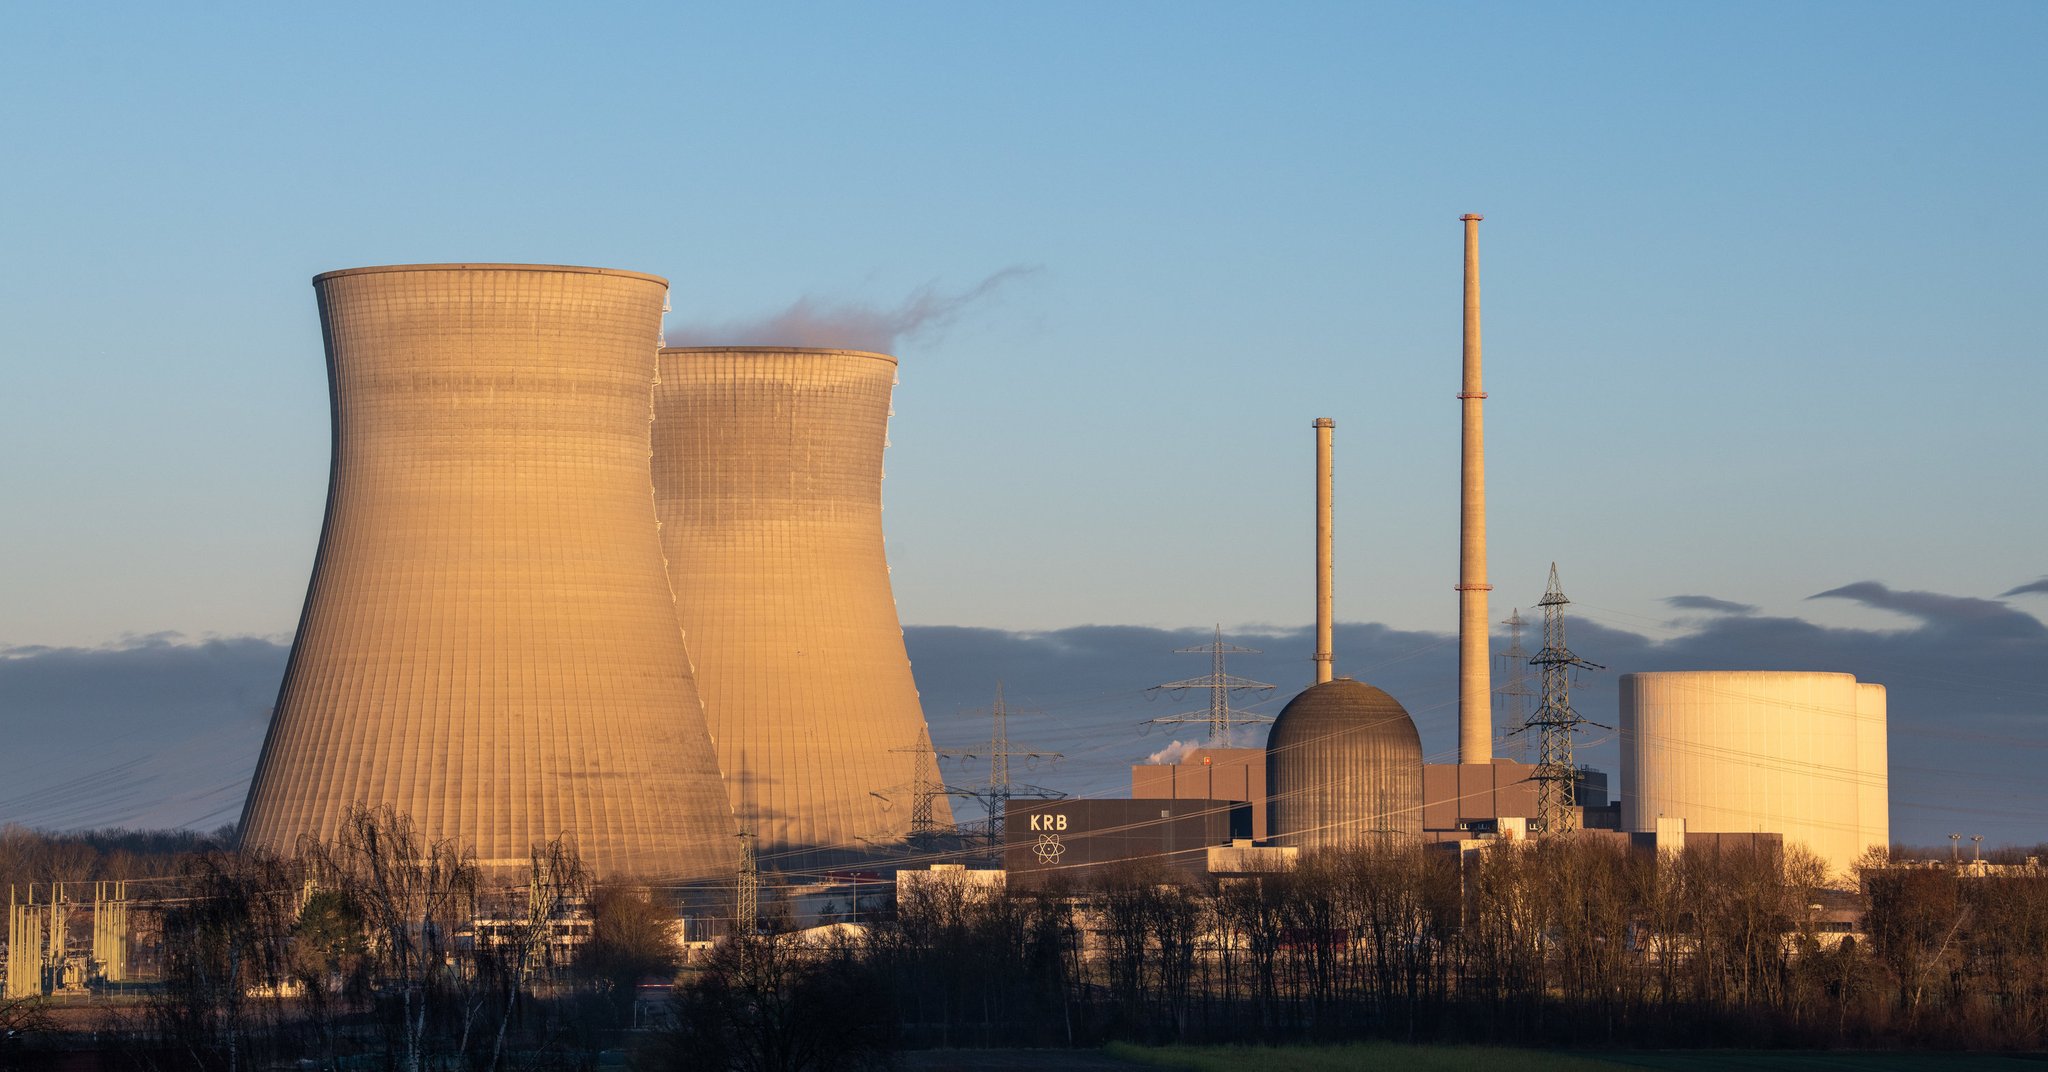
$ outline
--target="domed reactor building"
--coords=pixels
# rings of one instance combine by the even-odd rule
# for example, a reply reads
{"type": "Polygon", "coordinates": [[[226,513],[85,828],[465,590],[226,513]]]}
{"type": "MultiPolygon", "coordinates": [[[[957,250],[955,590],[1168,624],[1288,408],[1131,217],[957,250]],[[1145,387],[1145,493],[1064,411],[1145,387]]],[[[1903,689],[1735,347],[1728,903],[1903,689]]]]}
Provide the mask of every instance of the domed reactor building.
{"type": "MultiPolygon", "coordinates": [[[[928,830],[913,829],[915,774],[933,761],[889,578],[881,520],[882,461],[897,361],[888,355],[847,350],[746,347],[662,349],[656,393],[653,472],[668,568],[738,823],[759,840],[764,865],[792,869],[866,856],[928,830]]],[[[936,828],[951,828],[945,796],[925,799],[936,828]]]]}
{"type": "Polygon", "coordinates": [[[1275,843],[1307,851],[1382,847],[1420,839],[1423,831],[1423,770],[1419,733],[1404,707],[1382,689],[1332,673],[1334,657],[1333,454],[1334,420],[1322,417],[1314,422],[1316,442],[1316,649],[1313,655],[1318,682],[1296,696],[1280,711],[1269,732],[1266,751],[1269,833],[1275,843]]]}
{"type": "Polygon", "coordinates": [[[301,837],[333,838],[352,805],[386,805],[411,816],[424,838],[457,840],[493,868],[524,865],[532,845],[565,836],[598,874],[706,878],[733,873],[735,830],[664,568],[648,466],[651,396],[666,280],[606,269],[527,265],[409,265],[336,271],[315,277],[331,383],[333,448],[326,518],[298,633],[242,819],[243,845],[291,851],[301,837]]]}
{"type": "Polygon", "coordinates": [[[1418,731],[1402,705],[1382,689],[1340,676],[1305,689],[1285,706],[1270,730],[1267,749],[1270,830],[1277,844],[1307,851],[1382,846],[1420,840],[1422,833],[1422,754],[1418,731]]]}

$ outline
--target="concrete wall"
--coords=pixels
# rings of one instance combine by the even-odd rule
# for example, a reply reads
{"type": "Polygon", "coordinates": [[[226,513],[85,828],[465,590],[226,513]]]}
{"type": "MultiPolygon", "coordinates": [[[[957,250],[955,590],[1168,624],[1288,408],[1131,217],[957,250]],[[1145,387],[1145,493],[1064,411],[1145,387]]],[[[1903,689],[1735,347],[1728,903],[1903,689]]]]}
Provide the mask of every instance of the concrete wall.
{"type": "Polygon", "coordinates": [[[1461,830],[1461,822],[1493,819],[1502,816],[1533,818],[1537,813],[1538,783],[1532,780],[1534,765],[1498,757],[1487,764],[1426,764],[1423,768],[1424,827],[1427,831],[1450,833],[1461,830]]]}
{"type": "Polygon", "coordinates": [[[694,877],[731,874],[735,833],[664,571],[647,462],[654,359],[667,284],[657,277],[595,269],[508,265],[444,265],[357,269],[316,278],[332,390],[333,454],[327,512],[303,615],[243,818],[243,844],[289,851],[301,835],[332,838],[352,803],[389,805],[412,816],[427,839],[457,839],[491,865],[520,866],[533,844],[566,834],[598,872],[694,877]]]}
{"type": "MultiPolygon", "coordinates": [[[[653,429],[653,476],[669,573],[738,822],[758,836],[763,867],[802,866],[863,853],[907,834],[913,808],[912,781],[926,728],[891,589],[882,531],[882,465],[896,361],[887,355],[836,350],[690,348],[661,350],[653,429]]],[[[948,801],[938,797],[935,820],[950,825],[948,801]]]]}
{"type": "Polygon", "coordinates": [[[1888,847],[1890,843],[1889,823],[1887,694],[1884,685],[1858,682],[1856,727],[1859,798],[1858,813],[1862,844],[1867,847],[1888,847]]]}
{"type": "Polygon", "coordinates": [[[1136,864],[1171,869],[1190,879],[1207,878],[1209,847],[1231,844],[1233,813],[1248,827],[1247,806],[1227,801],[1076,799],[1041,801],[1011,801],[1006,812],[1004,862],[1011,888],[1035,888],[1051,882],[1088,883],[1107,868],[1136,864]]]}
{"type": "Polygon", "coordinates": [[[1131,797],[1139,799],[1213,799],[1243,801],[1254,804],[1252,838],[1263,841],[1267,836],[1267,812],[1266,757],[1263,749],[1195,749],[1181,764],[1135,764],[1131,769],[1131,797]]]}
{"type": "Polygon", "coordinates": [[[1306,851],[1352,848],[1420,838],[1423,832],[1423,800],[1421,749],[1417,729],[1403,707],[1383,690],[1343,676],[1308,688],[1291,700],[1276,718],[1267,738],[1268,823],[1274,841],[1306,851]]]}

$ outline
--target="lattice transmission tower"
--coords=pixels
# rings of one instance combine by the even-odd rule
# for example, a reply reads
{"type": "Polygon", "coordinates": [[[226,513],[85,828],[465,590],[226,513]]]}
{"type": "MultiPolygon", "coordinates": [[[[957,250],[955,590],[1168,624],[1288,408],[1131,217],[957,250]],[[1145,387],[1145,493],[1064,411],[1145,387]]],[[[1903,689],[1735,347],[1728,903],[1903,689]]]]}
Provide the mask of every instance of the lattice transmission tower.
{"type": "Polygon", "coordinates": [[[1011,778],[1010,761],[1014,758],[1030,761],[1063,759],[1063,752],[1013,749],[1007,734],[1007,713],[1002,686],[998,681],[990,713],[992,720],[992,737],[986,748],[933,750],[936,757],[963,759],[988,758],[991,766],[984,785],[967,790],[938,787],[944,791],[979,799],[985,802],[987,813],[984,835],[987,854],[999,862],[1005,839],[1005,818],[1009,802],[1014,797],[1057,799],[1066,796],[1064,792],[1035,785],[1016,783],[1011,778]]]}
{"type": "Polygon", "coordinates": [[[739,840],[739,860],[736,879],[736,911],[735,934],[753,935],[759,928],[759,874],[753,833],[742,830],[737,836],[739,840]]]}
{"type": "Polygon", "coordinates": [[[1231,747],[1236,726],[1271,723],[1273,717],[1252,714],[1232,706],[1231,695],[1239,691],[1271,692],[1276,685],[1228,675],[1225,665],[1226,656],[1233,654],[1263,654],[1260,650],[1225,644],[1218,624],[1212,644],[1176,649],[1175,653],[1206,654],[1211,656],[1212,669],[1209,675],[1154,686],[1147,691],[1183,692],[1190,690],[1205,690],[1211,695],[1207,712],[1187,712],[1148,720],[1147,724],[1206,723],[1209,727],[1209,746],[1214,747],[1231,747]]]}
{"type": "Polygon", "coordinates": [[[1535,694],[1528,676],[1529,654],[1522,644],[1522,634],[1526,624],[1516,607],[1510,617],[1502,622],[1510,630],[1510,646],[1498,656],[1499,672],[1497,679],[1503,683],[1495,688],[1496,710],[1495,725],[1512,727],[1505,737],[1513,737],[1527,725],[1531,710],[1530,700],[1535,694]]]}
{"type": "Polygon", "coordinates": [[[1537,604],[1544,609],[1543,648],[1528,662],[1539,668],[1541,705],[1524,725],[1539,728],[1539,760],[1534,778],[1539,782],[1538,816],[1545,834],[1562,834],[1578,829],[1577,785],[1579,774],[1575,760],[1575,731],[1582,725],[1602,725],[1580,717],[1570,705],[1571,673],[1574,669],[1605,669],[1574,655],[1566,645],[1563,609],[1570,601],[1563,594],[1553,562],[1544,598],[1537,604]]]}
{"type": "MultiPolygon", "coordinates": [[[[963,789],[947,784],[937,769],[936,759],[941,755],[954,755],[958,753],[937,751],[933,746],[928,728],[921,728],[918,740],[909,746],[892,749],[895,753],[910,755],[912,769],[907,788],[911,801],[911,816],[905,840],[914,849],[929,849],[950,830],[942,829],[936,817],[936,802],[939,797],[951,795],[969,796],[978,795],[978,789],[963,789]]],[[[891,787],[891,793],[903,787],[891,787]]]]}

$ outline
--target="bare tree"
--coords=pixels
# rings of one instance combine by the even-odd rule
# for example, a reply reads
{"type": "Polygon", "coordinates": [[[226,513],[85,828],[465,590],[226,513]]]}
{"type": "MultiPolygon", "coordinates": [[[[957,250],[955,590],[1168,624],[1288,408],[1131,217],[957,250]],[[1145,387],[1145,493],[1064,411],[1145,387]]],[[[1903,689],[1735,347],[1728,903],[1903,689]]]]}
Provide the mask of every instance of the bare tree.
{"type": "Polygon", "coordinates": [[[249,1052],[256,1041],[269,1041],[279,1017],[277,1004],[289,975],[288,946],[298,909],[291,868],[267,854],[210,852],[189,859],[181,897],[164,915],[163,985],[150,1001],[149,1018],[165,1042],[186,1054],[198,1068],[238,1072],[263,1060],[249,1052]]]}
{"type": "Polygon", "coordinates": [[[450,989],[455,933],[475,918],[480,873],[473,853],[451,841],[425,842],[409,817],[385,807],[357,807],[350,811],[334,841],[309,845],[309,853],[317,863],[321,882],[341,891],[360,920],[381,982],[397,1000],[385,1023],[392,1028],[404,1069],[423,1072],[428,1058],[431,1016],[436,1010],[436,999],[450,989]]]}

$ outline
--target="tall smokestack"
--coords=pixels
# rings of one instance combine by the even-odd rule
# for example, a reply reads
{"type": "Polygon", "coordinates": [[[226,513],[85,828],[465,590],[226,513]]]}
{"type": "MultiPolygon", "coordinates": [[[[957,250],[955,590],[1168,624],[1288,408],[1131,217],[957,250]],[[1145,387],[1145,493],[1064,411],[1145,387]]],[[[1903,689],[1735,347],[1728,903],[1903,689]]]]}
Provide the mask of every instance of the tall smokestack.
{"type": "Polygon", "coordinates": [[[1316,587],[1317,600],[1316,649],[1313,658],[1316,665],[1316,684],[1332,681],[1333,639],[1333,486],[1332,441],[1335,422],[1330,418],[1317,418],[1314,423],[1316,443],[1316,587]]]}
{"type": "Polygon", "coordinates": [[[1479,214],[1461,216],[1464,226],[1463,376],[1461,393],[1462,417],[1461,552],[1459,591],[1459,762],[1464,763],[1491,763],[1492,745],[1488,594],[1491,587],[1486,581],[1486,558],[1483,405],[1478,234],[1479,214]]]}

